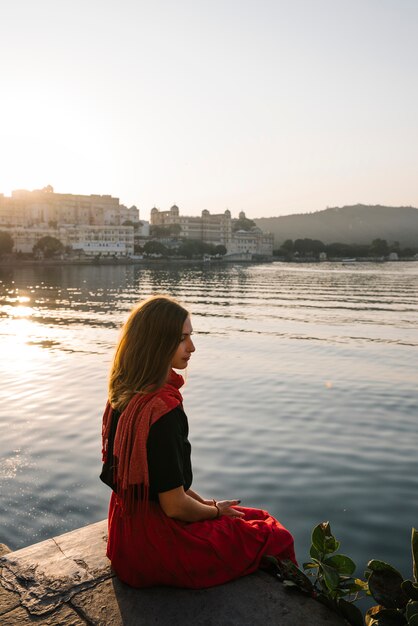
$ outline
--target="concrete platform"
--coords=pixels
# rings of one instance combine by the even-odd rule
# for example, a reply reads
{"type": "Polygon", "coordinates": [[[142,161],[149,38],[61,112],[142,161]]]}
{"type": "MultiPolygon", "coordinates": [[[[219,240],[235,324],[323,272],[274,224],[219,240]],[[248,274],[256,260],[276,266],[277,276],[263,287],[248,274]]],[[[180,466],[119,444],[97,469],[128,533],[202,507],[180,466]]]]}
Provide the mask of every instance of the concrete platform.
{"type": "Polygon", "coordinates": [[[0,543],[0,626],[25,626],[31,624],[41,624],[45,626],[148,626],[152,625],[171,626],[254,626],[268,624],[282,626],[345,626],[346,622],[320,604],[296,591],[289,590],[268,574],[259,572],[224,585],[203,590],[193,590],[166,588],[134,589],[122,583],[115,577],[105,556],[107,520],[99,522],[11,553],[0,543]]]}

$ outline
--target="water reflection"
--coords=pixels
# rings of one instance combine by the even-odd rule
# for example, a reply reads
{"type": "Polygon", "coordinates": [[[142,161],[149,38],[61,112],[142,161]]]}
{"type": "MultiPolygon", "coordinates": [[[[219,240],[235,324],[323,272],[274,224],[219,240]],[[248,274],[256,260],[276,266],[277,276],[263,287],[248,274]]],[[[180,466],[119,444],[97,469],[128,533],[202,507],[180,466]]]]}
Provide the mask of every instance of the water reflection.
{"type": "MultiPolygon", "coordinates": [[[[362,326],[385,327],[381,340],[416,345],[416,338],[412,338],[417,312],[418,272],[415,264],[399,263],[394,270],[391,266],[363,266],[354,270],[332,266],[292,266],[281,264],[262,266],[201,267],[179,266],[169,267],[113,266],[25,268],[0,272],[0,317],[16,317],[31,318],[34,324],[51,327],[88,325],[93,328],[117,328],[133,305],[139,300],[153,293],[168,293],[184,302],[202,322],[206,332],[220,332],[219,320],[224,319],[224,330],[230,326],[238,332],[261,332],[274,332],[289,337],[302,336],[322,339],[322,333],[311,332],[313,328],[330,327],[362,326]],[[251,323],[241,328],[235,324],[243,319],[251,323]],[[393,335],[388,338],[387,327],[393,328],[393,335]],[[296,324],[301,328],[299,333],[292,327],[296,324]]],[[[364,333],[342,333],[340,337],[364,337],[364,333]]]]}

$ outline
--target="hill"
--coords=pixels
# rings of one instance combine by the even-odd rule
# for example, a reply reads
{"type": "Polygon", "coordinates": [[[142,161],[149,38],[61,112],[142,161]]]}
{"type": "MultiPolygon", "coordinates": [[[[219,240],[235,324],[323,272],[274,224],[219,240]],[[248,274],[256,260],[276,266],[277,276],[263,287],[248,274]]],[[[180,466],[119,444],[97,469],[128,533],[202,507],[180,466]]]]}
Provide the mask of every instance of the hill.
{"type": "Polygon", "coordinates": [[[311,238],[320,240],[325,243],[335,243],[333,242],[368,244],[376,238],[386,239],[390,243],[397,241],[403,246],[418,246],[418,209],[411,207],[368,206],[360,205],[329,208],[313,213],[299,214],[268,218],[253,219],[257,226],[266,232],[273,232],[275,239],[275,246],[280,245],[287,239],[311,238]]]}

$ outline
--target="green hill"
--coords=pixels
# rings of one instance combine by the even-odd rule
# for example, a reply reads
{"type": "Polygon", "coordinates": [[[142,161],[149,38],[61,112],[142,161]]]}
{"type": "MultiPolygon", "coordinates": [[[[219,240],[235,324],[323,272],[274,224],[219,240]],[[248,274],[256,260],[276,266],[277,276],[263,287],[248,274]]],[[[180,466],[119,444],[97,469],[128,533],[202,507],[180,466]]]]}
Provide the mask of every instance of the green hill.
{"type": "Polygon", "coordinates": [[[397,241],[403,246],[418,246],[418,209],[411,207],[368,206],[359,204],[354,206],[335,207],[313,213],[299,214],[268,218],[262,218],[254,219],[255,224],[264,231],[273,233],[275,238],[275,246],[281,245],[287,239],[311,238],[320,240],[325,243],[331,243],[335,242],[367,244],[377,238],[385,239],[390,243],[397,241]]]}

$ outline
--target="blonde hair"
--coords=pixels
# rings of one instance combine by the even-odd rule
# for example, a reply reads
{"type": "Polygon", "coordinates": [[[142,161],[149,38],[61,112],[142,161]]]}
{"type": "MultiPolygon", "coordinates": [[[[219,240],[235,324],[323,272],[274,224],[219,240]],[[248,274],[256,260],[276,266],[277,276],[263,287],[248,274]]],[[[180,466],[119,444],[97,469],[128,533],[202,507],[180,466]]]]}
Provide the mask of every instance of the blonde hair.
{"type": "Polygon", "coordinates": [[[122,328],[120,339],[117,345],[111,368],[109,379],[109,402],[113,408],[122,411],[137,392],[144,393],[156,390],[162,386],[166,380],[172,359],[181,340],[183,326],[189,312],[173,299],[167,296],[153,296],[138,304],[133,310],[122,328]]]}

